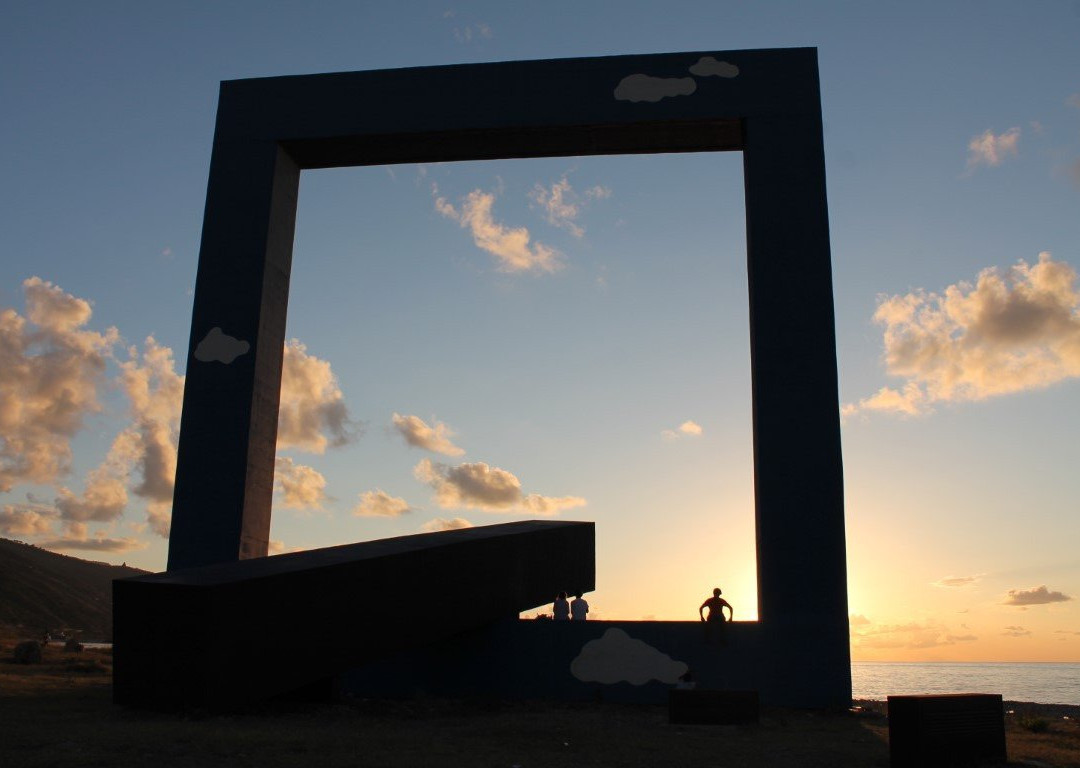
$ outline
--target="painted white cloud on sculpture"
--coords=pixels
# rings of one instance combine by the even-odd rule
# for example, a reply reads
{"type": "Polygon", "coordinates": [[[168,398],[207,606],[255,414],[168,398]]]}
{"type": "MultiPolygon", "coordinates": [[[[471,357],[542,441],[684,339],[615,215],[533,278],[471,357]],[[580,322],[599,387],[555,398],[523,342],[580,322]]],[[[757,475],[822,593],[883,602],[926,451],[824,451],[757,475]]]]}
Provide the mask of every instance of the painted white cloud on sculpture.
{"type": "Polygon", "coordinates": [[[691,74],[702,77],[715,76],[726,78],[733,78],[739,75],[739,67],[726,61],[718,61],[715,57],[709,56],[703,56],[693,65],[689,69],[691,74]]]}
{"type": "Polygon", "coordinates": [[[574,677],[584,682],[597,682],[605,684],[613,684],[624,681],[636,686],[655,680],[674,685],[689,668],[685,662],[672,660],[668,655],[640,640],[632,638],[623,630],[611,627],[600,639],[587,642],[577,657],[571,662],[570,671],[574,677]]]}
{"type": "Polygon", "coordinates": [[[248,352],[251,345],[247,342],[225,334],[220,327],[214,327],[198,344],[194,353],[195,359],[204,362],[220,362],[224,364],[230,364],[238,357],[248,352]]]}
{"type": "Polygon", "coordinates": [[[623,78],[614,91],[614,99],[619,100],[637,102],[657,102],[665,98],[693,94],[697,87],[696,82],[692,77],[676,78],[660,78],[638,73],[623,78]]]}

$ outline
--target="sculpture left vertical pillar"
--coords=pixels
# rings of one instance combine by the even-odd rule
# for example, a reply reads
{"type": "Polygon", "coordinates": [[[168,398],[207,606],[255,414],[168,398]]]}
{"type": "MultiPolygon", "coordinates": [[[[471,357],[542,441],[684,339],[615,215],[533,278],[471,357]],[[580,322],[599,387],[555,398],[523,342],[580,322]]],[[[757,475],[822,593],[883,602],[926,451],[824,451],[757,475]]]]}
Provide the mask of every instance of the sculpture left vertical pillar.
{"type": "Polygon", "coordinates": [[[300,168],[276,142],[222,137],[220,112],[212,157],[189,343],[167,569],[171,570],[264,556],[268,551],[278,413],[290,274],[300,168]]]}

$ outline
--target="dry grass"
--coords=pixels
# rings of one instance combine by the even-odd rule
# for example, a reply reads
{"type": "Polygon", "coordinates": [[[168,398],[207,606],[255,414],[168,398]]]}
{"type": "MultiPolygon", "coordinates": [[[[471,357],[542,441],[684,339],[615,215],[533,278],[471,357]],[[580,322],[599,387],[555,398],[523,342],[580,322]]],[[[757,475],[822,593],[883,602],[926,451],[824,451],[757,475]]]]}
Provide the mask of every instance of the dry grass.
{"type": "MultiPolygon", "coordinates": [[[[110,704],[109,653],[91,650],[68,655],[59,647],[46,648],[45,664],[26,666],[9,663],[11,643],[0,640],[0,765],[9,768],[28,766],[154,766],[257,766],[261,768],[315,764],[323,768],[338,766],[575,766],[792,766],[888,766],[887,725],[878,705],[869,705],[862,714],[826,714],[779,710],[765,711],[760,726],[669,726],[664,708],[605,705],[427,701],[358,703],[354,705],[265,707],[229,716],[153,714],[122,709],[110,704]]],[[[1051,724],[1045,733],[1030,733],[1011,723],[1008,732],[1010,758],[1055,766],[1080,766],[1080,732],[1075,721],[1027,711],[1032,716],[1046,716],[1051,724]]]]}

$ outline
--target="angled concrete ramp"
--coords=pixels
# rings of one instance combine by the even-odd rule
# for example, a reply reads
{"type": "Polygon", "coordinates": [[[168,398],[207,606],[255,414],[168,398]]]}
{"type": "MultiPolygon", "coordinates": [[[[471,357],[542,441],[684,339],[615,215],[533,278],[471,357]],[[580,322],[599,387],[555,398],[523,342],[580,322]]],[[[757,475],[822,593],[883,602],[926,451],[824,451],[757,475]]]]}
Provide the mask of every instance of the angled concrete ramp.
{"type": "Polygon", "coordinates": [[[114,701],[119,704],[157,708],[231,706],[318,684],[342,672],[399,651],[425,647],[552,601],[557,592],[595,589],[595,532],[593,523],[558,521],[527,521],[401,537],[180,570],[114,581],[114,701]]]}

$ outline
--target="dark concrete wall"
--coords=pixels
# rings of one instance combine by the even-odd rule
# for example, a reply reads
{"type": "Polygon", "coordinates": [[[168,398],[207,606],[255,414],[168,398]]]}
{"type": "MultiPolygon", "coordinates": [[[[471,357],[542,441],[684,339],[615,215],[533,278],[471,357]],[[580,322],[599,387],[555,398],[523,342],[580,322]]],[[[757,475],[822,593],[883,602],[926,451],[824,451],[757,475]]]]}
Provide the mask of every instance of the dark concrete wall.
{"type": "Polygon", "coordinates": [[[122,704],[165,708],[181,706],[218,707],[254,700],[332,678],[344,670],[393,653],[437,643],[551,601],[560,590],[594,590],[594,524],[556,521],[528,521],[396,538],[114,581],[114,700],[122,704]]]}
{"type": "MultiPolygon", "coordinates": [[[[664,704],[674,683],[653,679],[636,685],[628,681],[606,682],[578,679],[570,668],[587,643],[600,640],[611,628],[620,630],[672,660],[687,664],[698,688],[717,690],[758,690],[763,704],[771,706],[834,707],[833,697],[819,693],[815,698],[791,695],[790,681],[764,650],[761,625],[756,622],[738,622],[728,625],[728,644],[723,646],[707,642],[701,622],[617,621],[560,622],[531,620],[508,620],[461,635],[434,647],[399,653],[340,675],[338,688],[345,698],[407,698],[419,695],[462,697],[487,696],[511,699],[541,699],[664,704]]],[[[850,706],[850,696],[841,706],[850,706]]]]}

